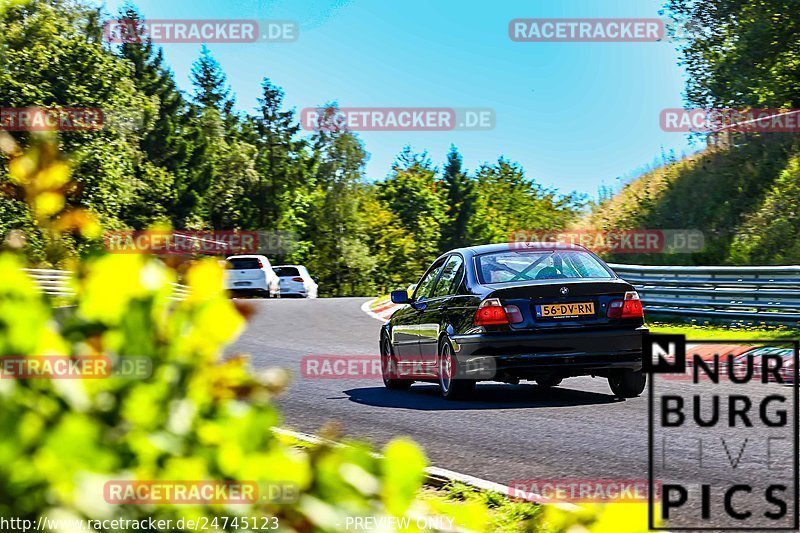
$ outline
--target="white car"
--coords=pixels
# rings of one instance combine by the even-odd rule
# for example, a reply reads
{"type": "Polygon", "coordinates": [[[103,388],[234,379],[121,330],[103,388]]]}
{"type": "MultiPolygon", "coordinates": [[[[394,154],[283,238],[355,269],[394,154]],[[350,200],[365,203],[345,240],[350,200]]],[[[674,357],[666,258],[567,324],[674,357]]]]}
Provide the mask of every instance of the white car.
{"type": "Polygon", "coordinates": [[[318,286],[311,277],[306,268],[301,265],[282,265],[273,267],[274,271],[280,279],[280,294],[286,296],[299,296],[307,298],[316,298],[318,286]]]}
{"type": "Polygon", "coordinates": [[[262,255],[239,255],[226,258],[228,265],[226,280],[226,288],[233,293],[267,295],[271,297],[281,297],[280,280],[273,270],[268,258],[262,255]]]}

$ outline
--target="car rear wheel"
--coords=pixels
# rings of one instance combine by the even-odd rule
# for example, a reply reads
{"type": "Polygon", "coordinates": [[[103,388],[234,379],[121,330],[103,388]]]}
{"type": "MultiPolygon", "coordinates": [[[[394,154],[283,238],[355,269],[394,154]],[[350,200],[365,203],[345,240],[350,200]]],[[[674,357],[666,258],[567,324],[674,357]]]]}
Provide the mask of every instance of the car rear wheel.
{"type": "Polygon", "coordinates": [[[414,380],[406,379],[398,379],[397,364],[396,358],[392,355],[391,344],[388,335],[382,333],[380,346],[381,356],[381,368],[383,381],[386,388],[394,390],[408,390],[412,384],[414,380]]]}
{"type": "Polygon", "coordinates": [[[631,398],[639,396],[644,390],[646,383],[646,375],[640,371],[636,372],[631,370],[625,370],[616,372],[608,377],[609,385],[615,396],[623,398],[631,398]]]}
{"type": "Polygon", "coordinates": [[[473,380],[467,380],[459,377],[459,364],[457,359],[454,354],[451,344],[445,339],[440,342],[439,349],[439,354],[437,364],[440,390],[443,397],[449,400],[454,400],[463,399],[469,396],[474,390],[476,382],[473,380]]]}

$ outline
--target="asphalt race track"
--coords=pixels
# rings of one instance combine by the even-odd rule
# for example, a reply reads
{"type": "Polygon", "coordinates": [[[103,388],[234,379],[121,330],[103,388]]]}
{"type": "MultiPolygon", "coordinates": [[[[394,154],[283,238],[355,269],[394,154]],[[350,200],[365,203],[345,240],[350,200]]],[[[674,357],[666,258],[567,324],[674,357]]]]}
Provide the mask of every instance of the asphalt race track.
{"type": "MultiPolygon", "coordinates": [[[[366,297],[310,300],[249,300],[257,311],[243,337],[229,350],[249,352],[256,368],[279,366],[291,370],[293,383],[278,401],[287,428],[314,434],[326,423],[338,422],[345,435],[368,441],[379,447],[398,435],[409,436],[424,446],[431,464],[507,485],[518,479],[612,479],[647,480],[648,461],[648,394],[627,401],[613,398],[605,379],[587,377],[567,379],[557,388],[545,393],[533,384],[479,383],[472,401],[452,402],[439,398],[436,384],[415,384],[409,392],[385,390],[380,379],[308,379],[300,376],[300,361],[306,355],[377,355],[380,322],[360,310],[366,297]]],[[[686,429],[661,442],[655,456],[670,465],[664,481],[741,483],[743,477],[757,487],[792,474],[791,454],[781,457],[777,446],[771,457],[772,471],[763,456],[764,443],[751,427],[726,431],[728,452],[712,443],[719,437],[706,435],[704,451],[698,451],[697,435],[686,429]],[[736,469],[729,464],[739,456],[736,469]],[[741,448],[746,437],[749,447],[741,448]]],[[[659,382],[659,387],[692,396],[691,384],[679,381],[659,382]]],[[[753,512],[759,514],[775,507],[765,503],[761,487],[753,490],[753,512]]],[[[760,386],[765,394],[777,391],[791,396],[791,387],[771,384],[760,386]]],[[[699,490],[693,492],[685,508],[699,514],[699,490]]],[[[794,486],[790,481],[786,497],[790,513],[794,513],[794,486]]],[[[713,516],[724,511],[719,496],[711,504],[713,516]]],[[[751,501],[745,494],[733,499],[744,509],[751,501]]],[[[791,442],[792,433],[784,427],[783,434],[791,442]]],[[[755,417],[759,406],[754,400],[755,417]]]]}

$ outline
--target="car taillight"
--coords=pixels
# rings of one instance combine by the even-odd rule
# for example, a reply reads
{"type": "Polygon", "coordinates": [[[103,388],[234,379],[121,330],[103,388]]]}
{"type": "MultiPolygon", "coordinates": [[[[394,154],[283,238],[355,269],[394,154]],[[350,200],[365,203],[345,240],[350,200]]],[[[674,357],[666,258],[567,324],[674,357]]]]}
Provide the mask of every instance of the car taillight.
{"type": "Polygon", "coordinates": [[[504,307],[498,298],[490,298],[482,302],[475,314],[474,319],[474,324],[479,326],[500,325],[505,325],[522,322],[523,318],[520,309],[516,306],[511,305],[504,307]]]}
{"type": "Polygon", "coordinates": [[[509,323],[509,319],[504,308],[497,298],[484,300],[480,305],[475,314],[474,319],[474,324],[479,326],[498,325],[506,325],[509,323]]]}
{"type": "Polygon", "coordinates": [[[625,293],[623,300],[614,300],[610,302],[607,314],[609,318],[627,319],[632,318],[643,318],[644,314],[642,304],[638,293],[634,291],[629,291],[625,293]]]}
{"type": "Polygon", "coordinates": [[[303,282],[303,278],[301,277],[294,277],[290,280],[297,282],[303,282]]]}

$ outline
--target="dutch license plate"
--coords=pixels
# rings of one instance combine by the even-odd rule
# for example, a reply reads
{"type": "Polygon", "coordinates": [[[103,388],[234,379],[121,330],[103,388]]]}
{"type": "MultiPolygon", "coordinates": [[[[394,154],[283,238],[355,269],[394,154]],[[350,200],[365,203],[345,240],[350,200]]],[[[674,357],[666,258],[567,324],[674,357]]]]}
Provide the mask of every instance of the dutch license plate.
{"type": "Polygon", "coordinates": [[[574,317],[590,315],[595,315],[594,302],[577,302],[575,303],[543,304],[535,307],[537,318],[559,318],[574,317]]]}

